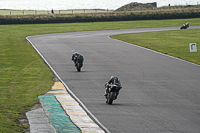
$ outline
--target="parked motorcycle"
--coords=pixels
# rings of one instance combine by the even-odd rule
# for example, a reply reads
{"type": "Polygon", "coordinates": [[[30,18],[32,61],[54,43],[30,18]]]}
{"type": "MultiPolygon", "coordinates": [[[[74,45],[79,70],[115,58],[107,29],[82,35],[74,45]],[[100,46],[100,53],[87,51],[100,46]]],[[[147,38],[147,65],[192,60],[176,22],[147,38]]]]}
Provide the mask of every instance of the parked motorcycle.
{"type": "Polygon", "coordinates": [[[118,91],[119,87],[116,85],[111,85],[111,86],[108,91],[108,93],[106,97],[107,101],[105,102],[108,104],[112,104],[113,102],[114,99],[115,101],[116,92],[118,91]]]}

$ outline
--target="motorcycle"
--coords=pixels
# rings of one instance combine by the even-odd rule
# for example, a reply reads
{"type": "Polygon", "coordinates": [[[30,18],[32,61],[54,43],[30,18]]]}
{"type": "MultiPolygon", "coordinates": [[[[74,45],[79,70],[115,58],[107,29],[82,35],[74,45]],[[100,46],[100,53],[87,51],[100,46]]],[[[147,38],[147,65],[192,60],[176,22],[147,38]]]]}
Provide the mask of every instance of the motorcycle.
{"type": "Polygon", "coordinates": [[[82,56],[78,56],[76,60],[75,61],[75,65],[78,72],[82,71],[81,70],[82,65],[83,67],[83,57],[82,56]]]}
{"type": "Polygon", "coordinates": [[[110,89],[109,87],[108,93],[106,97],[107,100],[106,103],[111,105],[113,102],[113,100],[115,100],[117,90],[118,92],[119,87],[116,85],[111,85],[110,89]]]}
{"type": "Polygon", "coordinates": [[[185,25],[184,23],[183,27],[182,25],[180,29],[186,29],[190,26],[189,25],[185,25]]]}

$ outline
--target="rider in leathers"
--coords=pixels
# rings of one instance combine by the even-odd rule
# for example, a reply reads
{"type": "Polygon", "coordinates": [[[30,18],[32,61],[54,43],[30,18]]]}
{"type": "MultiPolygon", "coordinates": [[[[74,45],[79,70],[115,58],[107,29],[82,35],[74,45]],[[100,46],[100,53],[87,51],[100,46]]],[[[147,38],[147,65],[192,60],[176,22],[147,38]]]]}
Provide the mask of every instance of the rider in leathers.
{"type": "Polygon", "coordinates": [[[84,61],[83,56],[76,52],[73,52],[72,55],[72,61],[74,62],[75,66],[77,66],[76,62],[77,64],[77,60],[79,57],[83,57],[81,59],[81,68],[83,64],[83,59],[84,61]]]}
{"type": "Polygon", "coordinates": [[[109,88],[112,86],[110,85],[117,85],[118,87],[118,89],[117,89],[115,98],[116,100],[119,93],[119,91],[122,87],[121,84],[119,80],[116,76],[111,76],[110,80],[105,84],[105,95],[103,96],[107,96],[109,88]]]}

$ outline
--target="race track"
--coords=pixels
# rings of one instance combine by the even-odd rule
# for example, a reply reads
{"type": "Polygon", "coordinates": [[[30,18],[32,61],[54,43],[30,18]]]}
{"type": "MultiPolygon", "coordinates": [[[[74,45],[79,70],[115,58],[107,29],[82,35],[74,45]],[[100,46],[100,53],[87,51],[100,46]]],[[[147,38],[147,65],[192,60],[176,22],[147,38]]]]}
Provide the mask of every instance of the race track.
{"type": "MultiPolygon", "coordinates": [[[[150,28],[96,31],[66,33],[52,34],[32,36],[28,37],[30,41],[39,51],[59,76],[67,85],[72,92],[76,95],[93,115],[112,133],[196,133],[200,133],[200,66],[150,50],[138,46],[112,39],[108,37],[110,35],[126,33],[135,33],[152,31],[171,30],[177,30],[181,27],[164,27],[162,28],[150,28]],[[113,105],[108,105],[105,103],[104,90],[104,85],[113,74],[120,79],[123,88],[121,90],[118,99],[114,101],[113,105]],[[81,72],[77,72],[71,59],[72,50],[75,50],[84,56],[84,65],[81,72]]],[[[190,29],[195,28],[200,28],[200,26],[191,26],[190,29]]]]}

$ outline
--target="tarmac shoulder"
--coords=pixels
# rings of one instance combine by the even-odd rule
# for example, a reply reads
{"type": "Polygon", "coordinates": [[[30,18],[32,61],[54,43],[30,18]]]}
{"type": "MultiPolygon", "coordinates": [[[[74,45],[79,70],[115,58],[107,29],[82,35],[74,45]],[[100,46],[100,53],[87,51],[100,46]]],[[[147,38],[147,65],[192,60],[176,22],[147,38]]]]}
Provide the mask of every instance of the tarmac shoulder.
{"type": "Polygon", "coordinates": [[[51,133],[56,133],[56,131],[54,127],[50,124],[49,119],[45,113],[43,109],[44,108],[38,108],[40,109],[33,110],[26,113],[26,115],[29,121],[30,128],[30,132],[33,133],[46,133],[44,132],[48,133],[46,132],[51,133]]]}

